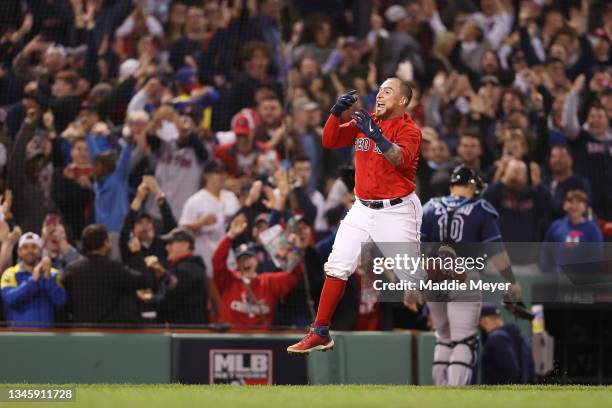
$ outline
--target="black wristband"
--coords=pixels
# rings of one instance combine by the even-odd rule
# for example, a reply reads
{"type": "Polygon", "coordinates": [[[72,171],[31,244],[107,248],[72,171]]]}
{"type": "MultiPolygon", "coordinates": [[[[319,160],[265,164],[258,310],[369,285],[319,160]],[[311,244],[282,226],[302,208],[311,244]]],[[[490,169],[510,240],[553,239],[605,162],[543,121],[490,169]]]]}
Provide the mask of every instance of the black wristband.
{"type": "Polygon", "coordinates": [[[516,280],[512,270],[512,266],[508,266],[508,267],[501,271],[500,270],[500,274],[504,279],[507,282],[514,284],[516,283],[516,280]]]}

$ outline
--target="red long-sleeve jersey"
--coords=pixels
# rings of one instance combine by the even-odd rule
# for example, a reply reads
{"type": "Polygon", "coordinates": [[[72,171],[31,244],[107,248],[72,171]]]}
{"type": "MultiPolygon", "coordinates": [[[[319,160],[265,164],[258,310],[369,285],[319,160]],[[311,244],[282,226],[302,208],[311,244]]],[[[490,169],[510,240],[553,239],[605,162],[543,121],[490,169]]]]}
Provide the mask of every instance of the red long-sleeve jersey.
{"type": "Polygon", "coordinates": [[[259,274],[247,284],[242,279],[238,272],[229,270],[227,266],[227,260],[233,239],[226,236],[220,243],[213,256],[214,280],[221,296],[220,315],[220,320],[234,325],[246,327],[253,326],[267,326],[271,325],[277,302],[287,295],[299,280],[304,268],[301,262],[290,272],[269,272],[259,274]]]}
{"type": "Polygon", "coordinates": [[[354,146],[355,152],[355,193],[360,199],[375,200],[403,197],[415,191],[415,176],[420,153],[421,137],[421,131],[406,112],[403,116],[384,121],[378,120],[374,114],[372,115],[382,130],[383,135],[392,142],[400,147],[402,154],[402,163],[396,166],[389,162],[382,154],[374,142],[349,122],[341,124],[340,119],[331,114],[324,127],[322,140],[323,146],[329,149],[354,146]]]}

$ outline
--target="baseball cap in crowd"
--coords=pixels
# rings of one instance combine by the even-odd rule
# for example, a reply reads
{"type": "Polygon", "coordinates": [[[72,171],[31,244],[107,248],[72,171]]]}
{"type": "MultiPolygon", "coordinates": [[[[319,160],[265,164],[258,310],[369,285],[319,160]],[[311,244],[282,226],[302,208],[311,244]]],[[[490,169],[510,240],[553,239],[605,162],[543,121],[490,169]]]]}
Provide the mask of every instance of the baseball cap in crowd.
{"type": "Polygon", "coordinates": [[[318,108],[318,104],[306,98],[301,98],[294,101],[292,107],[294,112],[299,111],[312,111],[317,109],[318,108]]]}
{"type": "Polygon", "coordinates": [[[293,217],[292,218],[292,222],[294,222],[296,224],[300,222],[303,222],[309,226],[311,226],[311,224],[308,220],[307,218],[300,214],[298,214],[293,217]]]}
{"type": "Polygon", "coordinates": [[[175,79],[185,90],[190,91],[196,88],[200,85],[198,80],[196,71],[192,68],[187,66],[183,66],[177,71],[175,75],[175,79]]]}
{"type": "Polygon", "coordinates": [[[483,303],[481,307],[481,312],[480,317],[496,316],[500,316],[501,315],[501,311],[498,305],[491,303],[483,303]]]}
{"type": "Polygon", "coordinates": [[[388,22],[393,24],[398,22],[406,18],[407,17],[407,13],[405,8],[399,5],[393,5],[387,9],[384,14],[385,17],[388,22]]]}
{"type": "Polygon", "coordinates": [[[226,170],[223,164],[215,160],[211,160],[204,165],[204,170],[203,168],[204,173],[222,173],[226,171],[226,170]]]}
{"type": "Polygon", "coordinates": [[[269,223],[269,214],[267,213],[261,213],[256,217],[254,221],[254,225],[256,226],[260,223],[265,222],[265,223],[269,223]]]}
{"type": "Polygon", "coordinates": [[[235,250],[236,258],[237,260],[244,256],[249,256],[253,257],[256,256],[255,250],[254,249],[251,245],[244,243],[243,243],[235,250]]]}
{"type": "Polygon", "coordinates": [[[192,248],[194,245],[194,239],[191,233],[185,229],[180,227],[176,227],[166,234],[161,236],[161,240],[167,243],[178,242],[188,242],[192,248]]]}
{"type": "Polygon", "coordinates": [[[18,248],[20,248],[24,245],[29,244],[34,244],[41,248],[42,248],[43,245],[41,237],[35,233],[31,232],[26,233],[20,237],[18,244],[18,248]]]}
{"type": "Polygon", "coordinates": [[[133,58],[131,58],[126,60],[120,65],[119,72],[119,77],[124,78],[134,75],[140,66],[139,61],[133,58]]]}
{"type": "Polygon", "coordinates": [[[243,114],[239,113],[233,118],[232,123],[232,130],[236,136],[248,136],[251,132],[251,126],[248,118],[243,114]]]}

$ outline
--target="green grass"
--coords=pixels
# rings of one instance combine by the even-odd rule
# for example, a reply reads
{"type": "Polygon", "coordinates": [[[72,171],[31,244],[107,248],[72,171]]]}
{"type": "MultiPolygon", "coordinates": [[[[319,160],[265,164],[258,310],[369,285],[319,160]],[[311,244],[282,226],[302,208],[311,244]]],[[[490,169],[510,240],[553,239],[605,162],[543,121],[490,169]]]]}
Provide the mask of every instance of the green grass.
{"type": "MultiPolygon", "coordinates": [[[[612,407],[612,387],[556,386],[527,386],[444,388],[428,386],[389,386],[367,385],[332,386],[262,386],[240,387],[229,386],[147,385],[76,385],[76,403],[0,403],[1,407],[86,407],[90,408],[105,407],[113,408],[120,407],[172,408],[177,407],[245,408],[258,407],[272,408],[281,407],[310,407],[314,408],[369,407],[383,408],[400,407],[417,407],[430,408],[434,407],[499,408],[507,407],[516,408],[532,407],[542,408],[579,407],[594,408],[612,407]]],[[[4,390],[10,386],[0,385],[4,390]]]]}

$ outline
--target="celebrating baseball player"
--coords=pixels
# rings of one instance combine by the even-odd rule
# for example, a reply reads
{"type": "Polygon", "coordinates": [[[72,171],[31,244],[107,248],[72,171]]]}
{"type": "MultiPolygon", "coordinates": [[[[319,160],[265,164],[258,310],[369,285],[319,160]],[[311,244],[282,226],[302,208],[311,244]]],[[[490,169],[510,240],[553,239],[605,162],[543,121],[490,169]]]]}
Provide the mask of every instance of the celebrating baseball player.
{"type": "MultiPolygon", "coordinates": [[[[489,202],[479,197],[484,184],[473,169],[460,165],[453,172],[450,179],[450,195],[431,199],[423,207],[423,222],[421,230],[421,242],[437,242],[444,243],[444,248],[452,248],[452,243],[465,242],[497,243],[491,259],[503,278],[510,283],[507,295],[517,302],[521,296],[521,289],[514,279],[509,258],[501,242],[501,235],[497,222],[498,214],[489,202]]],[[[459,292],[448,296],[442,301],[428,301],[436,336],[432,373],[435,385],[466,385],[471,383],[473,369],[477,360],[478,337],[478,324],[481,307],[480,294],[475,299],[473,293],[467,294],[459,292]]],[[[436,281],[443,279],[456,279],[456,275],[440,277],[439,273],[428,271],[429,279],[436,281]]]]}
{"type": "Polygon", "coordinates": [[[419,157],[421,138],[421,131],[405,111],[412,97],[412,88],[397,78],[389,78],[382,83],[376,98],[375,114],[371,114],[364,109],[353,114],[351,121],[342,124],[341,115],[357,101],[356,91],[351,91],[341,96],[332,108],[323,132],[323,145],[327,148],[355,147],[355,203],[339,227],[330,256],[324,267],[327,276],[321,294],[317,315],[312,329],[303,340],[287,348],[289,353],[305,354],[313,350],[327,351],[333,348],[334,342],[329,333],[331,320],[337,305],[344,293],[347,279],[355,270],[358,264],[362,243],[367,241],[384,242],[418,243],[422,216],[421,204],[415,193],[415,174],[419,157]]]}

